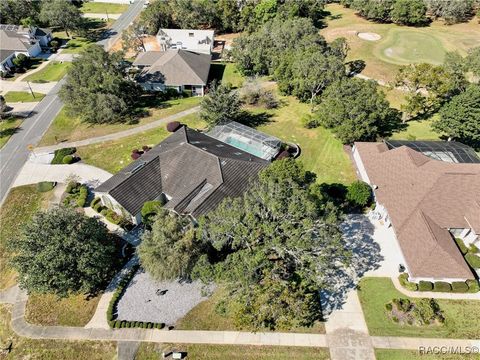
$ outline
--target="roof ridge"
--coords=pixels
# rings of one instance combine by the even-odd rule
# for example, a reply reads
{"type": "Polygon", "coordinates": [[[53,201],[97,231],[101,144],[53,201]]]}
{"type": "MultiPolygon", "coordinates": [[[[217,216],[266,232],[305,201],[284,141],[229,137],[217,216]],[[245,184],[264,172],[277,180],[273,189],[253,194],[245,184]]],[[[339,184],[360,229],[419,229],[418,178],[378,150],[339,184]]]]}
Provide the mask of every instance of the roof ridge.
{"type": "MultiPolygon", "coordinates": [[[[177,49],[177,53],[174,57],[177,57],[177,55],[190,70],[196,77],[198,82],[199,81],[201,82],[203,81],[198,74],[191,65],[185,58],[182,54],[186,54],[187,52],[191,53],[198,54],[198,53],[188,50],[181,49],[177,49]]],[[[170,60],[174,58],[172,57],[172,58],[170,60]]]]}

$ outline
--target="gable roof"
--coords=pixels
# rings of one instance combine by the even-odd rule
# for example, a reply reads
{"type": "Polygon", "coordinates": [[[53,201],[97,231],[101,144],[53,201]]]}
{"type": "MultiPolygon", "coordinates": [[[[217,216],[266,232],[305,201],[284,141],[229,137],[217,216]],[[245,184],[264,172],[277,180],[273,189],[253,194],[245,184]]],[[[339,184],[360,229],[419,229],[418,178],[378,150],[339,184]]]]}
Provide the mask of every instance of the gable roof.
{"type": "Polygon", "coordinates": [[[143,71],[138,75],[138,81],[143,82],[154,82],[163,83],[168,86],[193,85],[206,85],[208,78],[210,67],[211,56],[209,54],[197,53],[185,50],[169,50],[165,51],[149,51],[140,53],[132,65],[144,67],[143,71]]]}
{"type": "Polygon", "coordinates": [[[226,197],[233,197],[240,196],[249,188],[251,180],[257,176],[258,172],[270,163],[187,127],[182,127],[166,139],[146,153],[140,158],[126,167],[95,189],[96,192],[104,192],[109,194],[132,215],[139,213],[144,203],[157,198],[163,193],[171,199],[165,204],[165,208],[184,214],[190,214],[197,217],[213,209],[226,197]]]}
{"type": "Polygon", "coordinates": [[[22,51],[22,52],[26,51],[36,42],[35,39],[29,39],[28,33],[20,32],[19,27],[17,26],[1,25],[0,28],[0,50],[22,51]]]}
{"type": "Polygon", "coordinates": [[[432,159],[406,146],[402,146],[391,150],[383,143],[360,143],[355,144],[372,185],[376,185],[375,194],[378,202],[386,207],[409,269],[414,277],[459,278],[473,278],[472,273],[460,254],[448,229],[455,228],[473,228],[478,235],[480,231],[480,164],[472,163],[450,163],[432,159]]]}

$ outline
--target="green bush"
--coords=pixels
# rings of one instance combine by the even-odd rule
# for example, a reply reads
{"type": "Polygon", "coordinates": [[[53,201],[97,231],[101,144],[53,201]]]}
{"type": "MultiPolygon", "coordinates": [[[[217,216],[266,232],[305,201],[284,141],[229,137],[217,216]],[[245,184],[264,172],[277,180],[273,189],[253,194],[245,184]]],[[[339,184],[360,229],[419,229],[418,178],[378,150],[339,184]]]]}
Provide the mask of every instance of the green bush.
{"type": "Polygon", "coordinates": [[[418,288],[419,291],[432,291],[433,289],[433,283],[429,281],[419,281],[418,288]]]}
{"type": "Polygon", "coordinates": [[[65,155],[67,156],[63,157],[62,162],[64,164],[72,164],[75,160],[74,156],[72,155],[65,155]]]}
{"type": "Polygon", "coordinates": [[[71,194],[75,193],[77,192],[79,187],[80,187],[80,183],[73,181],[71,181],[67,184],[65,192],[71,194]]]}
{"type": "Polygon", "coordinates": [[[472,244],[471,246],[470,244],[469,252],[473,253],[477,253],[480,252],[480,249],[476,246],[472,244]]]}
{"type": "Polygon", "coordinates": [[[156,200],[154,201],[148,201],[144,203],[142,208],[141,211],[142,220],[144,224],[150,224],[153,218],[161,211],[163,204],[161,201],[156,200]]]}
{"type": "Polygon", "coordinates": [[[54,188],[55,184],[56,183],[52,182],[44,181],[45,182],[41,182],[37,183],[36,187],[38,192],[42,192],[41,193],[50,191],[54,188]]]}
{"type": "Polygon", "coordinates": [[[459,238],[455,238],[455,241],[459,249],[463,255],[467,254],[468,250],[467,246],[464,244],[463,240],[459,238]]]}
{"type": "Polygon", "coordinates": [[[362,181],[356,181],[348,186],[346,198],[351,205],[355,207],[365,207],[371,204],[372,197],[372,191],[370,186],[366,183],[362,181]]]}
{"type": "Polygon", "coordinates": [[[68,155],[72,155],[76,152],[76,148],[72,147],[73,148],[64,148],[56,150],[55,150],[54,154],[54,158],[52,159],[51,164],[62,164],[63,162],[64,157],[68,155]]]}
{"type": "Polygon", "coordinates": [[[452,289],[450,284],[446,282],[438,281],[434,283],[434,287],[433,291],[436,292],[451,292],[452,289]]]}
{"type": "Polygon", "coordinates": [[[451,287],[452,287],[452,291],[456,293],[463,293],[468,292],[469,287],[468,286],[466,283],[467,282],[452,282],[451,287]]]}
{"type": "Polygon", "coordinates": [[[480,291],[480,285],[478,281],[474,279],[470,279],[466,281],[466,283],[469,289],[468,292],[471,293],[475,293],[480,291]]]}
{"type": "Polygon", "coordinates": [[[475,269],[476,269],[480,268],[480,256],[476,255],[472,253],[468,253],[465,255],[465,259],[470,266],[475,269]]]}
{"type": "Polygon", "coordinates": [[[391,303],[387,303],[386,305],[385,303],[385,309],[388,311],[392,311],[392,305],[391,303]]]}
{"type": "Polygon", "coordinates": [[[85,186],[87,185],[82,185],[77,195],[77,199],[76,202],[78,207],[84,207],[87,201],[88,193],[88,188],[85,186]]]}
{"type": "Polygon", "coordinates": [[[99,197],[95,197],[91,202],[91,207],[94,208],[98,205],[102,206],[101,205],[101,199],[99,197]]]}
{"type": "Polygon", "coordinates": [[[401,285],[408,290],[413,291],[417,291],[418,289],[418,287],[416,283],[410,282],[408,280],[408,273],[401,273],[398,278],[401,285]]]}

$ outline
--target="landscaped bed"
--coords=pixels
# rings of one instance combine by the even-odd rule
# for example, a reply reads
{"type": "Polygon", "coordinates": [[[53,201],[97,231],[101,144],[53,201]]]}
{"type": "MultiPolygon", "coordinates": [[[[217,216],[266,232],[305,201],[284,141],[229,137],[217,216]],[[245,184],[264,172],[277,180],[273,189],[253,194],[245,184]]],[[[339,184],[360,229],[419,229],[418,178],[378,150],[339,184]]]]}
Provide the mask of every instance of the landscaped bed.
{"type": "Polygon", "coordinates": [[[409,298],[395,289],[392,282],[389,278],[363,278],[359,285],[360,289],[359,294],[360,299],[370,335],[375,336],[396,336],[462,338],[470,338],[474,339],[480,337],[480,314],[478,310],[480,306],[480,301],[476,300],[454,300],[436,299],[445,320],[443,325],[428,325],[422,326],[408,325],[402,325],[391,320],[385,305],[395,299],[408,299],[415,302],[416,299],[409,298]]]}

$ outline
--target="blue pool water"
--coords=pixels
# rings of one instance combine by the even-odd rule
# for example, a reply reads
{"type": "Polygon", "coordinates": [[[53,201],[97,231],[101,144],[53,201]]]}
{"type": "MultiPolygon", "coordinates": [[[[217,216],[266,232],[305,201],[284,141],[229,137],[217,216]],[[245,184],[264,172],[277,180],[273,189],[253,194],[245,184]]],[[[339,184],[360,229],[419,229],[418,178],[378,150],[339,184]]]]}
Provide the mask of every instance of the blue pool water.
{"type": "Polygon", "coordinates": [[[239,149],[258,157],[263,158],[264,154],[263,151],[262,151],[255,147],[250,144],[241,141],[235,138],[229,137],[226,139],[226,143],[239,149]]]}

